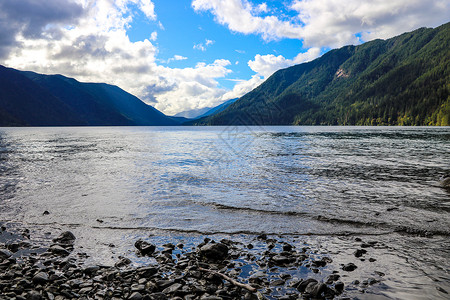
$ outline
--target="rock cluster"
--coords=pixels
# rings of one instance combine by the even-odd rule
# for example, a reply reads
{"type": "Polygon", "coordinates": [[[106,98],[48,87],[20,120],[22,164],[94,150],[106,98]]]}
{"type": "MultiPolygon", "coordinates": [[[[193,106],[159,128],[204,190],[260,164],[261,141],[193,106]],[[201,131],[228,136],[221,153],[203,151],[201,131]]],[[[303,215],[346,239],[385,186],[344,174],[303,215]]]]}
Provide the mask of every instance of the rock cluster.
{"type": "MultiPolygon", "coordinates": [[[[261,236],[259,242],[264,245],[264,249],[254,250],[252,246],[225,239],[216,242],[207,238],[201,243],[188,249],[182,244],[166,244],[158,246],[143,240],[136,241],[135,246],[137,255],[153,257],[157,263],[138,267],[132,266],[130,258],[121,257],[114,266],[90,265],[84,264],[82,255],[76,255],[73,250],[75,236],[69,232],[64,232],[49,246],[47,251],[41,254],[37,253],[15,258],[14,251],[32,246],[29,242],[20,243],[14,246],[0,244],[0,299],[37,299],[134,299],[201,299],[205,300],[224,299],[332,299],[342,294],[345,289],[337,270],[322,282],[313,278],[296,278],[288,271],[300,268],[307,268],[315,273],[333,261],[325,255],[321,259],[311,258],[307,248],[298,249],[287,243],[261,236]]],[[[350,269],[348,265],[342,269],[350,269]]]]}

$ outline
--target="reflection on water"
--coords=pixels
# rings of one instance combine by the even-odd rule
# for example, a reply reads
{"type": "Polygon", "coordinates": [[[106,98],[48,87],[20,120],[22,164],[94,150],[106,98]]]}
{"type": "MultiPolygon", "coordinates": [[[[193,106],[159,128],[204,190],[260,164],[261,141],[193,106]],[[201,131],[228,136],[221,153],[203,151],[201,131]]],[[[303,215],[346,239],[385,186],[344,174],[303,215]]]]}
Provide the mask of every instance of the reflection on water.
{"type": "MultiPolygon", "coordinates": [[[[450,128],[420,128],[294,127],[150,127],[112,128],[0,128],[0,200],[2,220],[53,226],[69,224],[83,234],[86,240],[99,241],[106,230],[120,229],[141,230],[168,230],[181,233],[256,233],[329,235],[356,234],[412,234],[421,242],[421,237],[442,236],[447,241],[450,234],[450,194],[439,186],[439,180],[450,171],[450,128]],[[41,215],[47,209],[51,215],[41,215]]],[[[437,254],[424,255],[436,265],[444,263],[448,268],[448,257],[449,241],[409,251],[407,246],[398,241],[398,251],[404,251],[423,261],[424,252],[437,254]]]]}

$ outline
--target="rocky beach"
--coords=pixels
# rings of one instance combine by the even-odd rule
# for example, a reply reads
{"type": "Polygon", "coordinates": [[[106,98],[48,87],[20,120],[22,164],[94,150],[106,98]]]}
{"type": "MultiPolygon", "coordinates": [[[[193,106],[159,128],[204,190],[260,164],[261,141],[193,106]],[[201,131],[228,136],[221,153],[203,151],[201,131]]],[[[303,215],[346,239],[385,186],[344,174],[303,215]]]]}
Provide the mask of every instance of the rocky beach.
{"type": "MultiPolygon", "coordinates": [[[[352,236],[345,237],[348,243],[343,254],[337,248],[330,252],[326,245],[309,245],[300,237],[269,236],[265,235],[240,237],[236,239],[198,236],[187,237],[182,244],[179,239],[172,239],[174,243],[154,244],[152,237],[137,239],[132,250],[128,254],[118,255],[113,265],[104,265],[100,261],[90,260],[72,232],[62,230],[58,233],[47,233],[47,238],[38,242],[33,240],[33,230],[4,227],[0,231],[0,299],[155,299],[364,299],[385,299],[379,292],[385,285],[385,273],[393,270],[378,269],[377,261],[380,251],[388,250],[387,246],[373,239],[368,240],[352,236]],[[358,272],[359,267],[365,272],[358,272]]],[[[438,287],[439,294],[447,295],[447,291],[438,287]]],[[[110,243],[109,248],[116,247],[110,243]]]]}

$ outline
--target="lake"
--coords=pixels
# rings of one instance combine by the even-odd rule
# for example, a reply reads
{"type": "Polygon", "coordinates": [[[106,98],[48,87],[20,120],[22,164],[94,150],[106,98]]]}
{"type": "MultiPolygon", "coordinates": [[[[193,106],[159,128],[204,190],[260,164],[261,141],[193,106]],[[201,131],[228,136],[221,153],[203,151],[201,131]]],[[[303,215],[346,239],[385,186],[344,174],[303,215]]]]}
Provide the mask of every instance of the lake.
{"type": "Polygon", "coordinates": [[[92,258],[107,262],[120,251],[129,252],[136,237],[152,235],[167,239],[207,235],[252,236],[264,233],[286,238],[301,237],[309,243],[321,242],[331,248],[344,248],[356,236],[371,237],[388,246],[378,254],[380,266],[389,269],[383,287],[375,288],[375,294],[391,298],[445,298],[438,287],[450,292],[450,193],[438,184],[450,171],[450,127],[300,127],[284,126],[262,127],[230,126],[226,127],[132,127],[0,128],[0,222],[12,226],[33,228],[38,238],[45,239],[45,233],[55,228],[67,227],[81,237],[78,242],[92,258]],[[112,243],[116,246],[112,251],[107,245],[112,243]]]}

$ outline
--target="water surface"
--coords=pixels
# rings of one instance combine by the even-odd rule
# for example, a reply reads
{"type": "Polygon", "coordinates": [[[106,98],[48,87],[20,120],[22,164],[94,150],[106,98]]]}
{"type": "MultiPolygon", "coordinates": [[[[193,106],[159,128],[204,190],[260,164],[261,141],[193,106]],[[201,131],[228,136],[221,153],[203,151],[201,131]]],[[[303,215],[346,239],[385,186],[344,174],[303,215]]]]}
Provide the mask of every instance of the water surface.
{"type": "Polygon", "coordinates": [[[450,170],[450,128],[348,127],[231,127],[103,127],[65,128],[0,128],[0,217],[3,222],[46,228],[67,226],[81,235],[85,250],[103,256],[97,245],[113,242],[119,247],[130,246],[129,237],[157,232],[171,235],[206,234],[266,234],[337,237],[352,235],[378,235],[394,248],[398,257],[407,257],[416,263],[416,269],[444,281],[449,279],[450,193],[439,186],[439,182],[450,170]]]}

